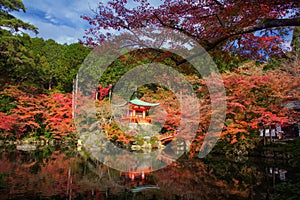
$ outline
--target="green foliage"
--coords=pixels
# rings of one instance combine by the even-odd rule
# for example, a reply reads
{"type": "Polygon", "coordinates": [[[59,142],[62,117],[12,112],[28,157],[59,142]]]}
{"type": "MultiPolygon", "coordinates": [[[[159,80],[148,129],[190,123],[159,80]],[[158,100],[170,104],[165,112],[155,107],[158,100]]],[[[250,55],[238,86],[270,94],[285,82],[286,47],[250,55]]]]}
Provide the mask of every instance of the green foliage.
{"type": "Polygon", "coordinates": [[[45,41],[40,38],[33,38],[26,48],[30,49],[34,57],[35,57],[36,69],[38,80],[33,80],[34,83],[38,82],[46,89],[50,90],[55,88],[63,92],[72,92],[72,87],[73,81],[80,66],[83,61],[89,52],[89,48],[87,48],[78,43],[67,45],[61,45],[50,39],[45,41]]]}
{"type": "Polygon", "coordinates": [[[74,78],[83,61],[89,52],[89,48],[85,47],[78,43],[67,45],[62,45],[57,43],[53,40],[49,40],[45,41],[40,38],[30,38],[27,34],[13,36],[10,32],[4,30],[0,30],[2,34],[0,34],[1,41],[0,46],[4,51],[1,51],[0,66],[1,74],[0,79],[4,79],[8,82],[15,83],[25,82],[47,90],[56,89],[63,92],[71,92],[74,78]],[[7,41],[2,39],[7,37],[7,41]]]}
{"type": "Polygon", "coordinates": [[[0,29],[0,49],[1,47],[0,56],[1,54],[0,61],[0,68],[2,76],[5,76],[12,79],[16,79],[21,78],[21,80],[25,80],[32,76],[35,70],[34,71],[35,64],[33,56],[29,50],[25,48],[24,44],[29,40],[31,40],[29,36],[25,34],[21,35],[14,35],[10,33],[10,32],[6,30],[0,29]]]}
{"type": "Polygon", "coordinates": [[[159,141],[157,137],[156,136],[152,136],[150,139],[150,144],[153,145],[154,144],[158,141],[159,141]]]}
{"type": "Polygon", "coordinates": [[[142,146],[143,145],[145,141],[144,138],[140,137],[138,137],[135,139],[137,144],[138,145],[142,146]]]}
{"type": "Polygon", "coordinates": [[[30,24],[24,22],[10,14],[10,12],[15,11],[24,11],[25,13],[25,8],[21,0],[4,0],[0,2],[0,60],[0,70],[1,72],[0,79],[21,78],[21,80],[25,80],[29,77],[34,75],[34,67],[35,65],[34,58],[30,51],[26,47],[25,49],[25,44],[31,39],[27,34],[23,33],[20,34],[20,30],[29,30],[33,31],[37,34],[37,28],[30,24]]]}
{"type": "Polygon", "coordinates": [[[292,42],[291,40],[292,51],[298,53],[300,52],[300,28],[299,26],[295,26],[294,28],[292,42]]]}
{"type": "Polygon", "coordinates": [[[16,31],[17,32],[21,29],[26,30],[30,30],[36,32],[34,33],[38,33],[37,28],[32,25],[33,24],[26,23],[21,20],[16,18],[12,15],[11,16],[10,12],[15,11],[21,11],[25,12],[26,10],[22,0],[2,0],[0,3],[0,28],[2,29],[3,27],[8,28],[12,31],[16,31]]]}
{"type": "Polygon", "coordinates": [[[215,53],[211,53],[211,55],[220,72],[232,71],[236,69],[246,60],[238,56],[228,52],[222,52],[222,54],[221,54],[217,52],[215,53]]]}
{"type": "Polygon", "coordinates": [[[12,98],[8,96],[4,95],[0,95],[0,112],[7,114],[11,114],[11,109],[16,108],[16,107],[15,103],[14,103],[12,98]]]}
{"type": "Polygon", "coordinates": [[[300,185],[300,181],[296,183],[291,183],[289,182],[277,185],[275,189],[275,194],[273,199],[276,200],[295,200],[299,199],[300,193],[300,189],[299,191],[300,185]]]}
{"type": "Polygon", "coordinates": [[[270,58],[267,63],[264,67],[263,69],[266,70],[273,70],[280,66],[282,63],[282,59],[272,58],[270,58]]]}

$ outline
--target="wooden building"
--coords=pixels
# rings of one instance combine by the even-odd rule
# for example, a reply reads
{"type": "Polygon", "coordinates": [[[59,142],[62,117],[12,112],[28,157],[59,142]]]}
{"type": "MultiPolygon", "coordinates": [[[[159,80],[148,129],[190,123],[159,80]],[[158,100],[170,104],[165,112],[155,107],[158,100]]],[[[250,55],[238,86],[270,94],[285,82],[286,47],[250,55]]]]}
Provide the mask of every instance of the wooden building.
{"type": "Polygon", "coordinates": [[[143,101],[137,98],[133,99],[134,100],[129,101],[129,113],[130,123],[134,123],[149,124],[151,123],[151,119],[149,116],[149,110],[154,107],[159,105],[159,103],[151,103],[143,101]]]}

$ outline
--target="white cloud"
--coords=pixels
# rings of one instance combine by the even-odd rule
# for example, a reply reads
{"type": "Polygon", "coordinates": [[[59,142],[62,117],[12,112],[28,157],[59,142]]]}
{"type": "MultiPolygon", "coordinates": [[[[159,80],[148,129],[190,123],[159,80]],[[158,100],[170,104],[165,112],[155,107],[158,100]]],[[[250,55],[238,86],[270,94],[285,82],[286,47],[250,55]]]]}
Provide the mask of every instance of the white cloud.
{"type": "Polygon", "coordinates": [[[42,37],[46,39],[53,39],[60,43],[71,43],[78,42],[78,39],[82,39],[85,31],[89,26],[87,22],[80,18],[81,15],[92,15],[91,8],[95,8],[100,0],[61,0],[63,1],[55,0],[23,0],[24,5],[27,9],[27,13],[18,12],[13,14],[17,17],[36,26],[39,30],[38,37],[42,37]]]}
{"type": "Polygon", "coordinates": [[[42,37],[46,39],[53,39],[59,43],[73,43],[78,42],[78,39],[83,37],[84,31],[83,29],[78,29],[75,27],[71,27],[63,25],[55,25],[47,23],[40,22],[36,22],[36,26],[37,26],[41,29],[39,30],[43,30],[43,35],[42,37]]]}
{"type": "MultiPolygon", "coordinates": [[[[94,14],[92,10],[93,8],[95,10],[100,1],[103,2],[103,0],[23,0],[24,5],[27,9],[26,13],[19,12],[15,12],[14,15],[19,18],[36,26],[39,30],[38,38],[39,37],[46,39],[53,39],[60,43],[71,43],[78,42],[78,39],[82,39],[85,34],[85,30],[90,27],[87,21],[80,18],[80,16],[84,15],[93,16],[94,14]]],[[[149,0],[153,6],[157,6],[162,3],[158,0],[149,0]]],[[[133,0],[128,0],[129,7],[133,7],[137,5],[133,0]]]]}
{"type": "Polygon", "coordinates": [[[52,23],[56,23],[55,24],[59,22],[51,15],[52,14],[46,13],[45,16],[45,18],[52,22],[52,23]]]}

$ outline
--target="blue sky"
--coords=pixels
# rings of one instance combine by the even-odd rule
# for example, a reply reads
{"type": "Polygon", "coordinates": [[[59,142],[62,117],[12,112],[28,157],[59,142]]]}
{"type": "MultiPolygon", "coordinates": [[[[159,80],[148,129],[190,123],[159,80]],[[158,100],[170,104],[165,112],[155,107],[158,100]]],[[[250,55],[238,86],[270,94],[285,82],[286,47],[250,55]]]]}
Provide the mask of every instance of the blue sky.
{"type": "MultiPolygon", "coordinates": [[[[78,40],[83,38],[85,30],[90,27],[88,23],[79,17],[86,14],[92,16],[91,8],[94,9],[98,6],[97,5],[100,0],[23,0],[24,5],[27,9],[26,13],[20,12],[15,12],[12,14],[16,17],[21,19],[34,25],[39,29],[39,33],[36,37],[41,37],[45,39],[53,39],[60,43],[69,43],[67,44],[78,42],[78,40]]],[[[35,34],[30,32],[31,36],[35,36],[35,34]]]]}

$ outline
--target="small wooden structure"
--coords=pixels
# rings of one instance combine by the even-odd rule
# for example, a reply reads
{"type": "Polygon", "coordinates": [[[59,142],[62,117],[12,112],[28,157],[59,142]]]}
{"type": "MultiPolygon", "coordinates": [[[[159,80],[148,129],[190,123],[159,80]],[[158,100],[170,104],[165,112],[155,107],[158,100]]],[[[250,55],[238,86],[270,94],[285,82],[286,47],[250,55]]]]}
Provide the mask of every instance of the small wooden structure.
{"type": "Polygon", "coordinates": [[[133,99],[134,100],[129,101],[129,113],[130,123],[146,123],[150,124],[151,123],[151,119],[148,115],[149,110],[154,107],[159,105],[159,103],[151,103],[143,101],[137,98],[133,99]]]}
{"type": "Polygon", "coordinates": [[[175,133],[165,133],[167,134],[162,134],[158,136],[157,135],[158,141],[159,139],[162,143],[163,144],[164,144],[173,140],[175,136],[175,133]]]}
{"type": "Polygon", "coordinates": [[[143,180],[145,180],[145,176],[148,174],[151,174],[152,170],[153,171],[152,167],[140,167],[142,168],[138,168],[136,169],[132,168],[127,172],[120,172],[120,176],[124,176],[124,177],[132,180],[133,181],[138,179],[143,180]]]}

